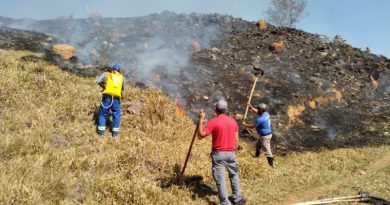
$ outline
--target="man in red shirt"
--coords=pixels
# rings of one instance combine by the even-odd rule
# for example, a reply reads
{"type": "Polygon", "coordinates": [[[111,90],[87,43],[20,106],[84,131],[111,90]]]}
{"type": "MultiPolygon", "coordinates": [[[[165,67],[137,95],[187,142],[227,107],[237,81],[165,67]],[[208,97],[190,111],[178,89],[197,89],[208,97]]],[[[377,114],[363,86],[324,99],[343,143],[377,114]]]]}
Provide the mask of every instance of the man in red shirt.
{"type": "Polygon", "coordinates": [[[215,105],[215,109],[216,117],[207,122],[206,126],[203,129],[203,121],[205,117],[205,113],[202,109],[199,114],[198,133],[198,139],[202,139],[212,134],[212,151],[211,155],[212,161],[212,173],[218,189],[218,195],[222,205],[239,204],[245,204],[245,201],[241,193],[240,189],[238,173],[238,165],[235,152],[238,145],[239,138],[238,137],[238,126],[236,120],[226,115],[227,109],[227,102],[224,100],[219,100],[215,105]],[[232,197],[229,199],[225,181],[225,167],[228,171],[232,189],[232,197]]]}

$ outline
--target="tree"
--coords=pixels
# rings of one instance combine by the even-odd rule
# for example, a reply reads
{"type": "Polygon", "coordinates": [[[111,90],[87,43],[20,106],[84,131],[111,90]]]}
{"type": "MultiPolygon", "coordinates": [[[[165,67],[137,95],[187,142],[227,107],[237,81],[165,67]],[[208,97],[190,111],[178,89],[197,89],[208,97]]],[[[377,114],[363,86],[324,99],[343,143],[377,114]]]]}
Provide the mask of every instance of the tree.
{"type": "Polygon", "coordinates": [[[271,4],[267,11],[266,12],[267,19],[270,23],[275,25],[278,26],[290,27],[294,27],[297,22],[302,19],[304,15],[304,11],[307,5],[308,1],[306,0],[271,0],[271,4]]]}

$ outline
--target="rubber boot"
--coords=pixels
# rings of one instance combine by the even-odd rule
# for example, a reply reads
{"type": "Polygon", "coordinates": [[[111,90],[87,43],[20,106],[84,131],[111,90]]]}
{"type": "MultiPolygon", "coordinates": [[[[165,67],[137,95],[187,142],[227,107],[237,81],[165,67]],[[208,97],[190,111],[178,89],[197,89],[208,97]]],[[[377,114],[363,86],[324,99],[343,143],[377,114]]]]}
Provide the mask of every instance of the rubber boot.
{"type": "Polygon", "coordinates": [[[257,159],[260,155],[260,149],[256,148],[255,158],[256,157],[257,159]]]}
{"type": "Polygon", "coordinates": [[[261,147],[258,142],[257,144],[256,142],[256,149],[255,156],[256,158],[260,156],[261,151],[261,147]]]}
{"type": "Polygon", "coordinates": [[[273,162],[273,157],[267,157],[268,164],[272,167],[274,167],[273,162]]]}

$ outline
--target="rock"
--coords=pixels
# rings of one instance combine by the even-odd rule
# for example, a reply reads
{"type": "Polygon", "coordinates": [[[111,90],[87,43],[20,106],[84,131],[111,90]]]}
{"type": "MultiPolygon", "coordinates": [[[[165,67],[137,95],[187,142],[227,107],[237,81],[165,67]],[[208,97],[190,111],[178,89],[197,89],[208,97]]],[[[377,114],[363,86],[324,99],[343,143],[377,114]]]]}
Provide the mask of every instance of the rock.
{"type": "Polygon", "coordinates": [[[209,99],[209,97],[207,96],[203,96],[203,99],[206,101],[210,100],[209,99]]]}
{"type": "Polygon", "coordinates": [[[221,50],[215,47],[212,47],[211,50],[213,53],[221,53],[221,50]]]}
{"type": "Polygon", "coordinates": [[[323,57],[327,56],[329,54],[326,52],[320,52],[320,56],[323,57]]]}
{"type": "Polygon", "coordinates": [[[368,174],[364,171],[363,170],[359,170],[358,173],[361,175],[365,175],[368,174]]]}
{"type": "Polygon", "coordinates": [[[314,83],[319,81],[320,79],[316,77],[310,77],[309,80],[314,83]]]}
{"type": "Polygon", "coordinates": [[[52,53],[58,55],[63,58],[63,59],[68,60],[73,57],[75,57],[76,53],[76,49],[72,46],[67,44],[55,44],[57,45],[53,45],[52,49],[52,53]]]}
{"type": "Polygon", "coordinates": [[[211,54],[210,57],[212,60],[217,60],[217,58],[216,54],[211,54]]]}
{"type": "Polygon", "coordinates": [[[235,117],[236,120],[241,120],[245,117],[241,114],[236,114],[235,117]]]}
{"type": "Polygon", "coordinates": [[[313,125],[311,125],[311,128],[316,131],[319,131],[321,129],[317,126],[313,125]]]}

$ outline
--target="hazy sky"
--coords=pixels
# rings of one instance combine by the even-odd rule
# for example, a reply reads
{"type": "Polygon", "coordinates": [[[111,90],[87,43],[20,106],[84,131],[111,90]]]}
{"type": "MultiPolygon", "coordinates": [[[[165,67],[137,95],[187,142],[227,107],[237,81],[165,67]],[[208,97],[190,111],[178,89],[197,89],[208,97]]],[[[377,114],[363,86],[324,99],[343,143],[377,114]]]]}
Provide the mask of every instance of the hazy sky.
{"type": "MultiPolygon", "coordinates": [[[[0,16],[16,18],[22,18],[47,19],[72,15],[76,18],[82,18],[87,17],[89,13],[97,11],[106,17],[130,17],[146,15],[153,13],[158,13],[165,10],[174,11],[178,13],[186,12],[211,13],[216,13],[227,14],[242,18],[246,20],[253,21],[264,17],[264,12],[268,7],[270,0],[0,0],[0,16]]],[[[355,47],[364,48],[369,47],[372,52],[390,57],[390,0],[309,0],[309,4],[307,10],[308,14],[296,27],[312,33],[324,34],[333,37],[337,34],[341,35],[344,39],[355,47]]]]}

